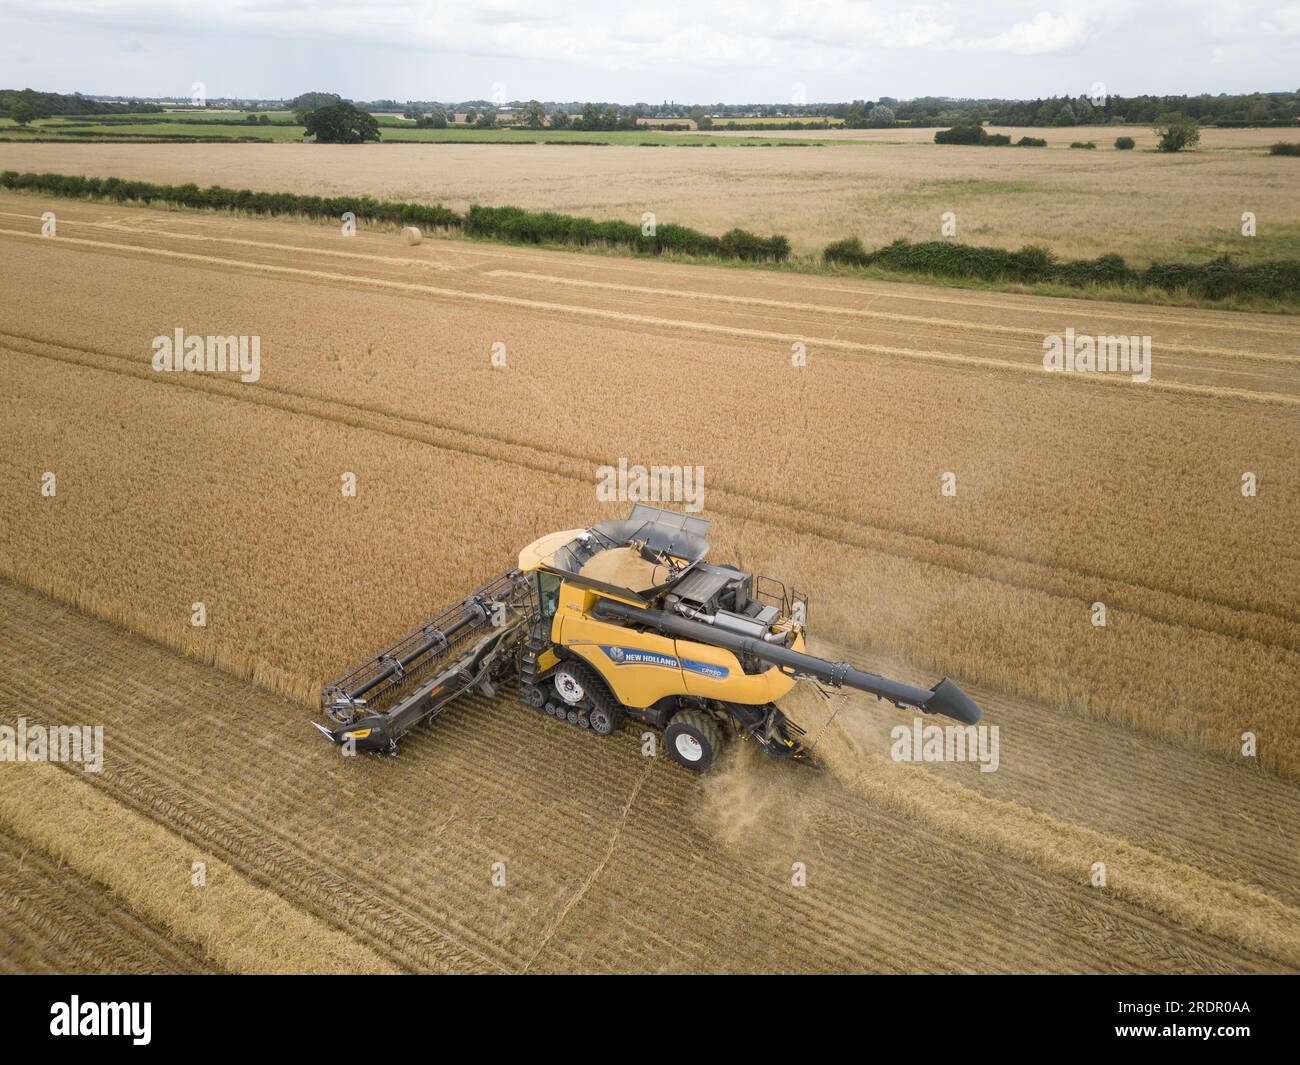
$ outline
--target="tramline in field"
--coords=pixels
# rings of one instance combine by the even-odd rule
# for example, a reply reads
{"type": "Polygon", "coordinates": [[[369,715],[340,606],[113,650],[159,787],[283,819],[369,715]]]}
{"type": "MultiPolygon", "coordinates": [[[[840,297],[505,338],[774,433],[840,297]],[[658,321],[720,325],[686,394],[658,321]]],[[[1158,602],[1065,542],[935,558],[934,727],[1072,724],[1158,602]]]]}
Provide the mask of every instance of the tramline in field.
{"type": "Polygon", "coordinates": [[[981,718],[980,708],[947,677],[929,691],[806,654],[807,598],[776,580],[707,562],[709,521],[637,503],[626,519],[550,534],[522,549],[517,565],[322,689],[321,710],[333,725],[314,724],[330,739],[358,750],[395,752],[402,735],[438,714],[458,696],[477,689],[491,696],[500,682],[516,676],[522,702],[600,736],[617,731],[626,716],[663,730],[668,755],[685,768],[703,772],[713,766],[728,731],[754,741],[768,754],[787,756],[803,755],[802,731],[776,705],[800,680],[862,690],[900,706],[973,724],[981,718]]]}

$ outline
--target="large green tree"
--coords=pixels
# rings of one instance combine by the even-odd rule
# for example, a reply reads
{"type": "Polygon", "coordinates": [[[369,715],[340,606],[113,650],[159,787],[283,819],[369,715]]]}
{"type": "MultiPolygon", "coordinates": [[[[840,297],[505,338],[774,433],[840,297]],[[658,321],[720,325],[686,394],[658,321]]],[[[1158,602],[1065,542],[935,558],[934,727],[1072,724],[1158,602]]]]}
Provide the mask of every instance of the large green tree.
{"type": "Polygon", "coordinates": [[[1156,119],[1154,130],[1158,137],[1157,149],[1162,152],[1174,152],[1193,147],[1200,142],[1200,127],[1196,119],[1179,112],[1169,112],[1161,115],[1156,119]]]}
{"type": "Polygon", "coordinates": [[[360,143],[380,140],[379,124],[374,117],[349,103],[338,103],[314,109],[306,117],[304,123],[307,135],[314,135],[317,143],[360,143]]]}
{"type": "Polygon", "coordinates": [[[311,110],[343,102],[339,94],[322,92],[306,92],[296,97],[291,101],[290,106],[292,110],[311,110]]]}
{"type": "Polygon", "coordinates": [[[879,104],[870,110],[867,120],[868,126],[872,128],[889,128],[896,126],[896,115],[894,110],[887,106],[879,104]]]}
{"type": "Polygon", "coordinates": [[[533,129],[540,129],[545,126],[546,118],[545,110],[541,102],[534,99],[527,102],[523,109],[522,119],[525,125],[533,129]]]}

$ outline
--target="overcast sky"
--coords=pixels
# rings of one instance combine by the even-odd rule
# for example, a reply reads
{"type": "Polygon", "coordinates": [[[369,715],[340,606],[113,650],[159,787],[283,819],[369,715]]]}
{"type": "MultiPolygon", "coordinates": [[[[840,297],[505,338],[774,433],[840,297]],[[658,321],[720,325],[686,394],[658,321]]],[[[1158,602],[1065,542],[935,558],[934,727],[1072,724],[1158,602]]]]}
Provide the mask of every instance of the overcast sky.
{"type": "Polygon", "coordinates": [[[1024,97],[1087,93],[1097,81],[1116,94],[1290,91],[1300,86],[1300,4],[1218,0],[1094,0],[916,4],[854,0],[645,0],[565,3],[561,0],[328,0],[316,4],[280,0],[23,0],[0,0],[0,86],[92,94],[189,96],[193,82],[203,82],[209,97],[287,98],[308,90],[333,91],[354,99],[515,99],[788,103],[802,95],[809,102],[927,95],[1024,97]]]}

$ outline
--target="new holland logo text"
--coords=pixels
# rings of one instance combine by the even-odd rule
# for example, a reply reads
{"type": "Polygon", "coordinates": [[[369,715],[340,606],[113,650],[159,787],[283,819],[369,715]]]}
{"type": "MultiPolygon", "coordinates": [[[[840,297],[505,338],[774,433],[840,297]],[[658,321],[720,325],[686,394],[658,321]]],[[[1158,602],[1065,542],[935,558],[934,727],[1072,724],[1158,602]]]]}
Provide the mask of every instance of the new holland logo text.
{"type": "Polygon", "coordinates": [[[612,661],[619,665],[649,665],[670,668],[679,668],[679,661],[674,657],[654,652],[630,648],[602,645],[602,649],[612,661]]]}
{"type": "Polygon", "coordinates": [[[601,649],[615,665],[645,665],[676,669],[682,669],[716,679],[726,678],[729,674],[729,669],[724,666],[688,659],[681,659],[661,653],[617,646],[600,645],[601,649]]]}

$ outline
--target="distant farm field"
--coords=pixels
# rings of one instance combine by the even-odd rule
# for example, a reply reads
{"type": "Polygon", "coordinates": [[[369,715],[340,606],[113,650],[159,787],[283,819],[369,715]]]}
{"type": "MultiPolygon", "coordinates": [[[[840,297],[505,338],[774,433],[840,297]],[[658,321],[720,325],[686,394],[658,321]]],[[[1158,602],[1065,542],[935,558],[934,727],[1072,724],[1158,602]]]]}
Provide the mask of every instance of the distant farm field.
{"type": "MultiPolygon", "coordinates": [[[[20,143],[0,141],[0,168],[329,195],[353,193],[466,208],[473,203],[542,209],[639,223],[649,210],[660,224],[676,223],[718,234],[736,225],[762,234],[785,233],[797,255],[816,255],[829,242],[856,235],[870,248],[901,238],[937,239],[945,211],[955,214],[958,241],[1014,248],[1038,243],[1071,258],[1118,253],[1137,266],[1161,259],[1198,259],[1228,253],[1243,261],[1300,256],[1300,166],[1294,158],[1266,156],[1277,130],[1206,131],[1201,150],[1169,156],[1144,149],[1150,131],[1136,130],[1137,152],[1110,150],[1117,128],[1018,131],[1047,137],[1048,149],[935,146],[932,130],[820,131],[845,141],[830,147],[730,147],[730,134],[714,134],[721,146],[665,151],[613,143],[597,146],[518,143],[524,133],[485,131],[503,143],[419,145],[20,143]],[[1087,153],[1067,148],[1071,139],[1097,140],[1102,150],[1087,153]],[[1242,213],[1256,217],[1257,236],[1242,236],[1242,213]]],[[[593,135],[680,143],[687,134],[637,132],[593,135]]],[[[468,131],[386,131],[385,135],[432,133],[466,136],[468,131]]],[[[811,140],[793,131],[779,135],[782,140],[811,140]]],[[[260,127],[294,134],[297,127],[260,127]]]]}
{"type": "MultiPolygon", "coordinates": [[[[8,119],[0,119],[0,140],[16,138],[76,142],[88,139],[111,141],[149,139],[254,141],[272,143],[297,143],[303,141],[304,128],[297,124],[284,124],[285,113],[269,113],[274,121],[267,123],[248,122],[243,113],[213,112],[193,117],[187,114],[115,116],[106,121],[95,116],[73,116],[43,120],[21,128],[8,119]]],[[[630,130],[592,131],[507,126],[482,129],[467,125],[452,125],[445,128],[419,128],[414,122],[385,114],[377,117],[385,143],[560,144],[672,147],[717,145],[772,146],[786,139],[783,131],[732,132],[726,137],[710,132],[662,132],[648,126],[630,130]]]]}

